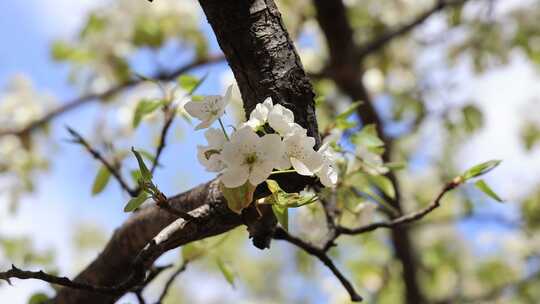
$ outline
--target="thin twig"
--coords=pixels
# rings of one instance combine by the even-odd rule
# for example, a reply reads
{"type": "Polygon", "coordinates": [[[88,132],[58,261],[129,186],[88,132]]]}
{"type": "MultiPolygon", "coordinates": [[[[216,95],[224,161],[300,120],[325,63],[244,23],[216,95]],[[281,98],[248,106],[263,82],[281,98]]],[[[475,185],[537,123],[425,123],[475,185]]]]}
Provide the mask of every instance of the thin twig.
{"type": "Polygon", "coordinates": [[[174,105],[167,105],[164,109],[165,121],[160,133],[159,141],[150,171],[152,175],[153,175],[159,164],[159,160],[164,149],[166,145],[166,139],[168,131],[176,115],[175,114],[177,107],[174,105]]]}
{"type": "Polygon", "coordinates": [[[6,281],[11,284],[11,278],[24,279],[35,279],[62,286],[77,289],[93,292],[108,294],[117,294],[125,290],[123,285],[117,286],[97,286],[89,284],[83,283],[75,282],[71,280],[66,277],[60,277],[49,274],[42,271],[25,271],[20,269],[13,265],[12,265],[10,270],[4,272],[0,272],[0,279],[6,281]]]}
{"type": "MultiPolygon", "coordinates": [[[[78,107],[91,102],[106,99],[119,93],[126,89],[133,87],[145,81],[145,79],[137,78],[125,82],[99,93],[92,93],[78,97],[69,101],[65,102],[59,107],[49,112],[40,118],[19,129],[8,129],[0,130],[0,137],[6,135],[15,135],[19,136],[30,133],[35,130],[38,129],[53,119],[78,107]]],[[[161,72],[150,78],[155,80],[168,81],[172,80],[182,74],[192,69],[200,67],[204,65],[221,62],[226,58],[221,54],[219,55],[211,55],[207,57],[198,59],[179,67],[171,72],[161,72]]]]}
{"type": "Polygon", "coordinates": [[[301,239],[291,235],[283,229],[278,227],[274,235],[274,238],[280,240],[284,240],[302,249],[307,253],[316,257],[332,272],[341,283],[350,295],[351,301],[355,302],[359,302],[363,300],[361,296],[357,293],[352,284],[337,268],[333,262],[328,256],[324,250],[306,242],[301,239]]]}
{"type": "Polygon", "coordinates": [[[440,202],[446,193],[456,188],[460,184],[454,181],[447,184],[431,204],[424,208],[420,210],[397,218],[390,221],[378,222],[370,224],[356,228],[349,228],[341,226],[337,227],[338,231],[338,235],[343,234],[349,235],[353,235],[360,234],[368,232],[381,228],[392,228],[422,219],[425,216],[440,206],[440,202]]]}
{"type": "Polygon", "coordinates": [[[106,167],[109,171],[115,178],[123,189],[127,192],[133,197],[137,196],[139,192],[137,189],[132,189],[127,183],[121,175],[118,169],[116,168],[102,156],[100,152],[93,148],[90,143],[86,140],[77,132],[73,129],[68,126],[67,125],[67,129],[74,139],[73,141],[83,146],[94,158],[102,163],[102,165],[106,167]]]}
{"type": "Polygon", "coordinates": [[[449,6],[459,5],[463,4],[469,0],[438,0],[434,6],[426,11],[407,23],[386,32],[369,42],[364,45],[359,47],[357,54],[359,57],[363,57],[367,55],[371,54],[377,51],[383,47],[395,38],[406,34],[415,28],[419,25],[423,23],[430,17],[434,14],[440,11],[449,6]]]}
{"type": "Polygon", "coordinates": [[[179,275],[186,270],[189,260],[185,260],[182,264],[170,277],[167,281],[161,294],[158,300],[155,304],[161,304],[165,298],[172,284],[179,275]]]}

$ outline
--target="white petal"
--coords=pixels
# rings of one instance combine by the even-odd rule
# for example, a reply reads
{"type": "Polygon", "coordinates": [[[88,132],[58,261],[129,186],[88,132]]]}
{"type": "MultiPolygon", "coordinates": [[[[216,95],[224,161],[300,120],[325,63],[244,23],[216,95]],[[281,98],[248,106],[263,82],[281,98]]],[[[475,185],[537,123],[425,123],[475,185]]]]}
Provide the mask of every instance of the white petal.
{"type": "Polygon", "coordinates": [[[251,172],[250,173],[249,180],[252,185],[256,186],[261,183],[265,181],[269,176],[272,171],[273,167],[273,163],[271,162],[263,162],[258,164],[253,167],[251,172]]]}
{"type": "Polygon", "coordinates": [[[317,173],[318,178],[319,177],[322,184],[326,187],[333,187],[337,184],[338,176],[337,171],[333,167],[328,165],[324,165],[321,170],[320,169],[317,173]]]}
{"type": "Polygon", "coordinates": [[[303,161],[303,162],[307,168],[309,168],[310,171],[315,172],[321,169],[321,168],[324,164],[324,160],[323,155],[317,152],[311,152],[303,161]]]}
{"type": "Polygon", "coordinates": [[[204,120],[207,118],[207,114],[203,112],[202,107],[203,109],[203,104],[204,103],[200,102],[188,101],[184,107],[185,111],[192,116],[197,118],[200,120],[204,120]]]}
{"type": "Polygon", "coordinates": [[[312,176],[313,174],[313,172],[309,170],[309,169],[304,163],[297,159],[293,157],[291,157],[290,160],[293,167],[297,172],[298,174],[308,176],[312,176]]]}
{"type": "Polygon", "coordinates": [[[240,149],[240,146],[231,141],[232,142],[226,142],[223,147],[223,149],[221,153],[223,160],[228,166],[236,166],[241,165],[244,161],[244,156],[240,149]]]}
{"type": "Polygon", "coordinates": [[[244,184],[248,180],[249,170],[248,166],[237,166],[235,167],[230,167],[226,168],[222,175],[221,174],[220,179],[227,188],[235,188],[240,186],[244,184]]]}
{"type": "Polygon", "coordinates": [[[233,86],[232,84],[228,86],[225,94],[223,98],[224,102],[224,107],[227,106],[231,99],[233,86]]]}
{"type": "Polygon", "coordinates": [[[276,166],[278,161],[282,158],[285,153],[285,148],[280,136],[276,134],[267,134],[260,139],[261,142],[258,149],[257,153],[264,156],[264,160],[272,161],[276,166]]]}
{"type": "Polygon", "coordinates": [[[226,139],[221,129],[213,128],[209,128],[204,134],[206,139],[207,139],[209,146],[215,149],[222,149],[223,146],[226,141],[226,139]]]}

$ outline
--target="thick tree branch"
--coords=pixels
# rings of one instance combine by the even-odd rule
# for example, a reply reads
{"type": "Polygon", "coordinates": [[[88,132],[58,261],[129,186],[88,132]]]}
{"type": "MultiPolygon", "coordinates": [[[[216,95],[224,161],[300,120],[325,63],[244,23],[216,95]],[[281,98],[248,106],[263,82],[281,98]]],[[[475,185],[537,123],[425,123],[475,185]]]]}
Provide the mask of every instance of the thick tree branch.
{"type": "MultiPolygon", "coordinates": [[[[274,102],[283,104],[293,111],[297,122],[306,128],[311,136],[318,138],[312,87],[303,70],[298,56],[284,27],[279,13],[272,0],[240,0],[236,1],[200,0],[201,4],[236,78],[244,100],[247,114],[266,97],[273,96],[274,102]]],[[[188,212],[198,220],[184,221],[154,205],[136,212],[124,225],[117,230],[103,251],[74,281],[100,286],[109,286],[128,280],[134,282],[144,280],[144,272],[160,255],[169,250],[188,243],[225,232],[245,222],[256,244],[265,245],[264,238],[271,238],[274,232],[276,221],[271,212],[259,219],[256,210],[247,210],[241,217],[229,210],[223,197],[219,190],[218,181],[214,180],[170,199],[172,209],[188,212]]],[[[113,303],[118,297],[64,288],[57,295],[55,303],[113,303]]],[[[284,174],[282,188],[296,190],[303,187],[312,180],[284,174]]],[[[257,193],[263,193],[265,189],[257,189],[257,193]]]]}
{"type": "MultiPolygon", "coordinates": [[[[42,117],[19,129],[0,129],[0,136],[9,135],[16,135],[20,136],[24,134],[28,134],[40,128],[57,117],[88,103],[109,98],[125,90],[135,86],[145,81],[144,79],[137,78],[118,85],[99,93],[92,93],[78,97],[69,101],[65,102],[59,107],[49,112],[42,117]]],[[[221,62],[226,58],[222,55],[211,55],[207,57],[199,59],[179,67],[173,71],[160,73],[150,78],[155,80],[168,81],[172,80],[181,75],[193,69],[201,67],[205,65],[221,62]]]]}

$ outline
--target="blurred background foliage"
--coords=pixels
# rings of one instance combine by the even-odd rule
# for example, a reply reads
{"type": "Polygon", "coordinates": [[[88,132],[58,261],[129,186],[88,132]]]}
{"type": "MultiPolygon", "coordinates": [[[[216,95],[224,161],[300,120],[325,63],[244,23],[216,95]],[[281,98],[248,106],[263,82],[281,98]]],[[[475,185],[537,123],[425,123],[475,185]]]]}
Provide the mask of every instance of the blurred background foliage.
{"type": "MultiPolygon", "coordinates": [[[[461,89],[471,77],[487,74],[511,63],[518,58],[538,70],[540,64],[540,1],[472,0],[459,5],[449,6],[409,33],[395,38],[384,47],[362,59],[363,81],[381,118],[384,132],[393,140],[391,160],[406,167],[396,171],[404,210],[412,211],[427,205],[443,185],[470,164],[460,150],[486,127],[485,109],[491,105],[473,100],[469,91],[461,89]]],[[[472,187],[464,187],[447,196],[442,207],[410,228],[411,237],[418,260],[417,274],[422,292],[431,303],[537,303],[540,299],[540,240],[537,234],[540,224],[540,187],[526,188],[501,207],[472,187]],[[497,239],[484,245],[480,240],[480,229],[492,229],[497,239]]],[[[81,95],[104,91],[142,77],[167,74],[186,62],[206,60],[220,52],[197,1],[159,0],[150,5],[144,0],[112,0],[88,13],[78,35],[51,43],[50,57],[70,70],[69,81],[81,95]]],[[[249,242],[244,228],[239,228],[224,235],[190,245],[163,258],[162,262],[180,264],[183,257],[192,260],[164,303],[225,303],[219,294],[235,287],[233,303],[348,303],[348,296],[332,276],[313,257],[277,241],[269,252],[258,252],[249,242]],[[202,296],[206,283],[217,295],[212,298],[202,296]]],[[[159,86],[148,80],[98,100],[100,110],[85,117],[90,141],[127,175],[136,167],[128,152],[129,146],[136,145],[143,151],[154,150],[163,120],[158,107],[148,110],[141,109],[140,102],[168,99],[183,103],[187,89],[182,86],[170,97],[175,78],[159,86]],[[139,126],[132,122],[137,114],[142,121],[139,126]]],[[[354,138],[362,126],[354,115],[336,125],[336,117],[354,102],[324,72],[329,59],[325,40],[317,24],[313,2],[306,0],[280,0],[278,5],[316,90],[320,131],[342,131],[341,149],[355,150],[354,138]]],[[[33,131],[0,137],[0,184],[4,203],[10,206],[7,216],[16,218],[21,197],[30,195],[48,175],[49,166],[62,161],[57,145],[64,145],[65,133],[50,131],[53,121],[33,131]]],[[[393,253],[388,230],[342,239],[330,253],[346,271],[369,303],[404,303],[402,266],[393,253]]],[[[408,22],[432,7],[435,1],[377,0],[344,0],[356,43],[364,46],[381,35],[408,22]]],[[[345,178],[335,194],[342,224],[354,226],[383,218],[384,200],[395,191],[383,175],[361,173],[345,178]],[[358,195],[352,188],[371,195],[358,195]]],[[[36,89],[28,77],[18,75],[0,93],[0,125],[8,129],[20,129],[63,104],[61,100],[36,89]]],[[[0,233],[0,263],[56,270],[58,250],[34,247],[32,236],[17,237],[0,233]]],[[[73,227],[73,261],[68,261],[70,273],[75,274],[93,259],[106,242],[109,233],[98,224],[87,221],[73,227]]],[[[289,220],[292,232],[314,242],[320,242],[327,233],[323,211],[318,203],[292,210],[289,220]]],[[[537,153],[540,141],[539,100],[530,100],[519,119],[519,141],[526,153],[537,153]]],[[[175,144],[168,149],[196,149],[188,134],[193,131],[184,112],[179,110],[172,137],[175,144]]],[[[221,61],[219,73],[213,70],[202,89],[221,94],[221,83],[234,81],[221,61]]],[[[119,214],[126,197],[118,193],[107,199],[111,204],[106,212],[119,214]]],[[[243,117],[239,94],[236,90],[236,101],[228,111],[231,123],[243,117]]],[[[190,176],[175,177],[168,181],[171,194],[179,192],[190,176]]],[[[144,292],[150,298],[157,296],[167,276],[162,275],[144,292]]],[[[53,294],[51,288],[29,292],[46,292],[34,296],[34,300],[53,294]]],[[[520,187],[514,177],[502,177],[509,187],[520,187]]],[[[492,87],[494,91],[510,90],[514,79],[508,79],[508,87],[492,87]]],[[[175,170],[167,161],[157,171],[175,170]]],[[[85,184],[82,196],[90,196],[91,184],[85,184]]],[[[193,73],[199,77],[207,71],[202,67],[193,73]]],[[[135,302],[131,295],[120,301],[135,302]]],[[[111,182],[103,187],[117,187],[111,182]]],[[[505,120],[498,123],[504,129],[505,120]]]]}

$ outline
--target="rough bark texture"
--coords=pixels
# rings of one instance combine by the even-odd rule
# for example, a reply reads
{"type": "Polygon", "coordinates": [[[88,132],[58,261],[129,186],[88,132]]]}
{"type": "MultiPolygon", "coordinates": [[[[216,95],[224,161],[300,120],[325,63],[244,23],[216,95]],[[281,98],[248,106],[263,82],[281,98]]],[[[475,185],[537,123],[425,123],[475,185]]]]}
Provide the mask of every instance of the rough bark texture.
{"type": "MultiPolygon", "coordinates": [[[[362,81],[362,62],[364,53],[354,41],[353,32],[346,15],[346,10],[341,0],[313,0],[317,11],[317,20],[326,38],[330,56],[330,65],[327,71],[339,88],[354,100],[360,100],[364,102],[358,109],[359,116],[364,124],[376,124],[379,133],[386,145],[386,150],[383,156],[385,161],[389,161],[392,141],[385,136],[383,124],[371,101],[370,97],[362,81]]],[[[397,227],[391,231],[392,240],[396,256],[402,264],[403,272],[403,280],[405,285],[406,303],[413,304],[420,304],[425,302],[416,276],[417,264],[414,248],[410,239],[410,235],[407,227],[397,227]]],[[[392,203],[397,210],[402,211],[399,188],[396,177],[390,173],[390,178],[396,191],[396,196],[392,203]]]]}
{"type": "Polygon", "coordinates": [[[313,91],[293,44],[284,26],[279,12],[273,0],[238,0],[234,1],[212,0],[200,0],[202,7],[216,35],[219,44],[225,55],[238,83],[244,102],[245,113],[250,113],[254,108],[256,104],[261,102],[267,97],[272,97],[274,102],[282,104],[293,111],[296,122],[306,128],[309,135],[318,139],[319,135],[316,122],[313,91]]]}
{"type": "MultiPolygon", "coordinates": [[[[214,30],[219,43],[234,73],[244,100],[246,113],[250,113],[256,104],[271,96],[275,102],[283,104],[294,112],[296,121],[307,129],[309,134],[318,139],[317,125],[314,106],[314,93],[289,36],[283,25],[280,14],[272,0],[237,0],[233,1],[213,0],[199,0],[214,30]]],[[[276,220],[271,213],[258,221],[254,221],[253,210],[249,210],[240,216],[233,213],[226,207],[226,203],[218,188],[218,182],[215,180],[172,198],[172,208],[188,212],[200,220],[187,223],[165,242],[159,245],[158,251],[149,258],[150,263],[166,251],[187,243],[225,232],[243,223],[247,224],[251,234],[263,234],[254,244],[263,248],[273,232],[276,220]]],[[[86,269],[77,276],[76,280],[96,285],[115,286],[126,280],[132,273],[135,259],[142,249],[161,231],[178,219],[154,205],[136,213],[117,229],[104,250],[86,269]]],[[[54,303],[75,303],[79,304],[114,303],[122,294],[114,296],[63,288],[58,292],[54,303]]],[[[303,187],[308,180],[292,175],[283,175],[281,184],[287,189],[297,189],[303,187]]],[[[265,190],[258,189],[259,194],[265,190]]]]}
{"type": "MultiPolygon", "coordinates": [[[[77,276],[76,281],[88,283],[100,286],[114,286],[123,282],[131,275],[133,262],[138,253],[164,228],[177,219],[172,215],[154,205],[143,209],[132,216],[119,228],[115,232],[102,252],[86,269],[77,276]]],[[[173,208],[187,212],[192,210],[191,214],[202,219],[196,223],[190,222],[164,245],[163,252],[187,243],[225,232],[241,224],[241,218],[229,210],[218,188],[218,183],[214,180],[172,198],[171,204],[173,208]]],[[[116,296],[93,293],[66,288],[62,288],[57,295],[54,303],[113,303],[120,295],[116,296]]]]}

